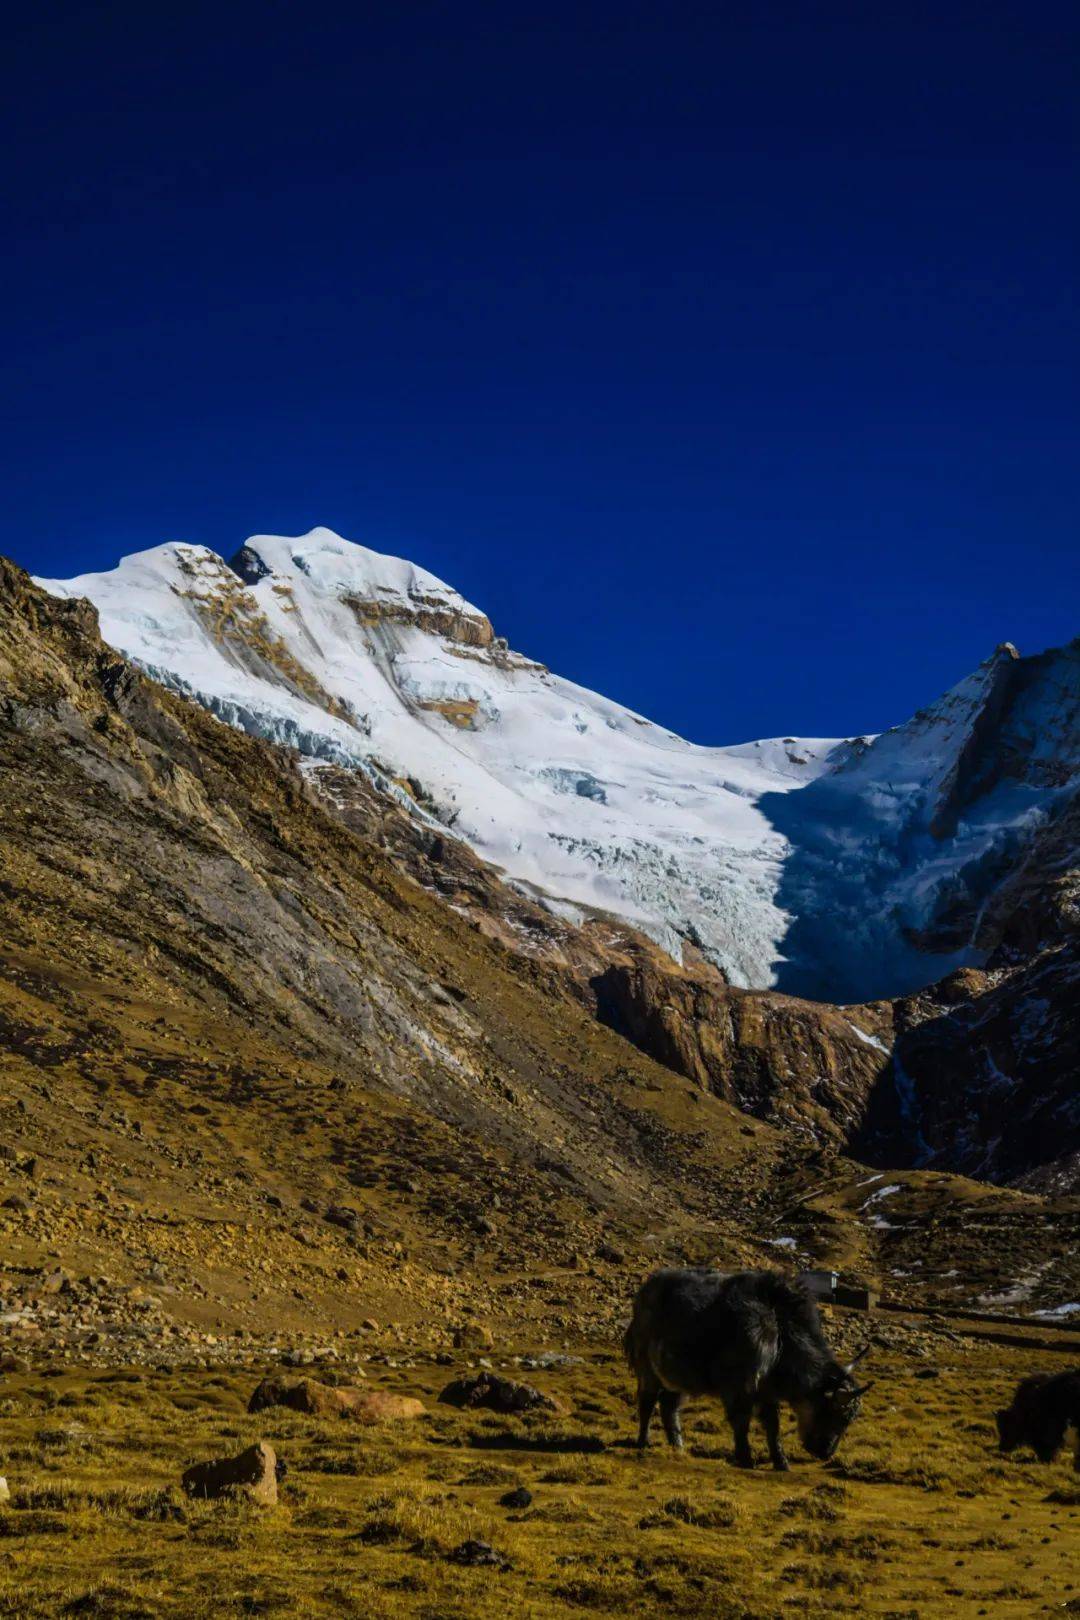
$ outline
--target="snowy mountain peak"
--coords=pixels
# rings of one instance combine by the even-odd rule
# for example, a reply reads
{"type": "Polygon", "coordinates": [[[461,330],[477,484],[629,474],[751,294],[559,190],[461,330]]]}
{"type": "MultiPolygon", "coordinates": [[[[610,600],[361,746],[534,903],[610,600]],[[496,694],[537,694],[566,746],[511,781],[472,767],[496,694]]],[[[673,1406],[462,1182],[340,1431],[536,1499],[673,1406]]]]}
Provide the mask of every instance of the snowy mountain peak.
{"type": "Polygon", "coordinates": [[[102,635],[153,675],[235,726],[297,749],[310,771],[327,762],[363,769],[419,804],[552,908],[574,917],[615,916],[649,933],[676,957],[689,942],[737,985],[786,987],[836,1000],[899,992],[973,957],[966,940],[928,958],[914,941],[931,941],[942,901],[986,885],[999,857],[1045,821],[1080,770],[1080,646],[1024,660],[1007,644],[930,708],[873,740],[777,738],[725,748],[701,748],[510,650],[481,611],[429,571],[317,528],[300,537],[254,536],[227,562],[206,547],[174,543],[136,554],[107,572],[40,584],[57,595],[89,597],[99,610],[102,635]]]}
{"type": "Polygon", "coordinates": [[[251,537],[230,564],[247,584],[259,584],[268,577],[290,586],[301,575],[315,595],[362,601],[381,601],[407,608],[437,607],[481,620],[485,616],[436,576],[406,560],[380,553],[345,539],[326,527],[317,527],[298,539],[264,535],[251,537]]]}

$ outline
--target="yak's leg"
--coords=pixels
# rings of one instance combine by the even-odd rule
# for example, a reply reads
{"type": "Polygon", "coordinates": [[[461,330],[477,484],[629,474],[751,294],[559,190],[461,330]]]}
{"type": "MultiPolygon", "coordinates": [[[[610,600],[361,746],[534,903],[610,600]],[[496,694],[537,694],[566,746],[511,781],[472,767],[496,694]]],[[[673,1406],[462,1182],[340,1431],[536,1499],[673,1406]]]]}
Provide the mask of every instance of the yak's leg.
{"type": "Polygon", "coordinates": [[[661,1390],[659,1397],[660,1411],[665,1434],[670,1446],[681,1450],[683,1443],[681,1427],[680,1410],[683,1400],[683,1395],[677,1391],[661,1390]]]}
{"type": "Polygon", "coordinates": [[[738,1395],[725,1402],[726,1412],[734,1434],[734,1463],[740,1467],[754,1467],[754,1459],[749,1440],[749,1430],[754,1408],[752,1396],[738,1395]]]}
{"type": "Polygon", "coordinates": [[[657,1401],[660,1396],[660,1385],[639,1377],[637,1396],[637,1407],[639,1423],[637,1446],[643,1451],[648,1445],[648,1434],[649,1426],[657,1401]]]}
{"type": "Polygon", "coordinates": [[[758,1416],[765,1433],[771,1462],[774,1469],[778,1471],[787,1471],[790,1465],[784,1449],[780,1431],[780,1411],[777,1402],[759,1401],[757,1408],[758,1416]]]}

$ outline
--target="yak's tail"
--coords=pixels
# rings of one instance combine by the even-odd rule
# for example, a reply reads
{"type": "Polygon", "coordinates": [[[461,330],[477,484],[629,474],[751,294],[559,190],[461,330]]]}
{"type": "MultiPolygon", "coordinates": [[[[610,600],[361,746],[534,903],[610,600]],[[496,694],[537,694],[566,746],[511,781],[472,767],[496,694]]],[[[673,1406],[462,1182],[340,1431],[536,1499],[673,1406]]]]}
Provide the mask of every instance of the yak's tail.
{"type": "Polygon", "coordinates": [[[638,1291],[634,1298],[630,1320],[622,1337],[622,1350],[629,1369],[637,1377],[642,1362],[643,1348],[642,1340],[646,1333],[648,1313],[645,1302],[646,1282],[638,1291]]]}

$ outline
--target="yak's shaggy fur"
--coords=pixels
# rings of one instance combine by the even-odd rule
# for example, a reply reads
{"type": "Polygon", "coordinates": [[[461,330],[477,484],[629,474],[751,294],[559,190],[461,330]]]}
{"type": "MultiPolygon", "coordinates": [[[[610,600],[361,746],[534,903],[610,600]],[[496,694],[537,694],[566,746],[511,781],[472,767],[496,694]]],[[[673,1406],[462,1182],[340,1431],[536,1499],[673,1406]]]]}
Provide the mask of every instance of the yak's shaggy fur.
{"type": "Polygon", "coordinates": [[[1073,1429],[1075,1443],[1074,1466],[1080,1473],[1080,1369],[1052,1375],[1032,1375],[1019,1384],[1010,1407],[1001,1409],[996,1414],[1000,1450],[1006,1454],[1020,1446],[1029,1446],[1043,1463],[1052,1463],[1063,1443],[1068,1429],[1073,1429]]]}
{"type": "Polygon", "coordinates": [[[825,1345],[818,1309],[805,1291],[774,1272],[723,1273],[701,1268],[659,1271],[646,1280],[636,1296],[631,1322],[624,1339],[624,1350],[638,1384],[639,1446],[647,1445],[649,1421],[658,1401],[668,1442],[681,1445],[679,1408],[686,1395],[717,1395],[723,1402],[735,1436],[735,1463],[752,1466],[748,1427],[755,1412],[764,1428],[773,1465],[780,1470],[788,1466],[779,1431],[779,1403],[785,1402],[795,1409],[802,1443],[815,1458],[828,1459],[859,1408],[863,1391],[825,1345]]]}

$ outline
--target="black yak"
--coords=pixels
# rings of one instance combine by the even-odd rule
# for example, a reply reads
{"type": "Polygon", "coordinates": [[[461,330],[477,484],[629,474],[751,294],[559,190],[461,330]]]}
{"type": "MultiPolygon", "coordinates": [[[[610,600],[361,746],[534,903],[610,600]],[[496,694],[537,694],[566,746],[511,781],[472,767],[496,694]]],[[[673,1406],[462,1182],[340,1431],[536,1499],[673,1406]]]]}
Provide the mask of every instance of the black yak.
{"type": "Polygon", "coordinates": [[[1080,1473],[1080,1369],[1054,1374],[1031,1375],[1019,1384],[1010,1406],[999,1410],[996,1415],[1000,1451],[1007,1454],[1022,1445],[1030,1447],[1042,1463],[1052,1463],[1063,1444],[1067,1428],[1073,1428],[1075,1441],[1074,1468],[1080,1473]]]}
{"type": "Polygon", "coordinates": [[[644,1282],[635,1299],[632,1319],[624,1338],[625,1355],[637,1379],[638,1446],[647,1446],[649,1422],[658,1401],[667,1441],[678,1448],[682,1443],[679,1409],[686,1395],[716,1395],[722,1400],[735,1437],[734,1461],[741,1467],[754,1466],[748,1431],[755,1412],[764,1429],[774,1469],[789,1467],[780,1435],[779,1406],[784,1401],[794,1409],[803,1446],[814,1458],[829,1459],[859,1408],[863,1393],[851,1371],[869,1346],[845,1366],[838,1362],[825,1344],[817,1306],[801,1288],[773,1272],[724,1273],[700,1268],[657,1271],[644,1282]]]}

